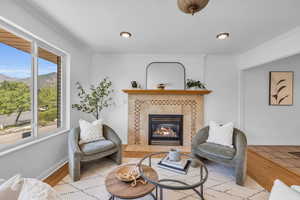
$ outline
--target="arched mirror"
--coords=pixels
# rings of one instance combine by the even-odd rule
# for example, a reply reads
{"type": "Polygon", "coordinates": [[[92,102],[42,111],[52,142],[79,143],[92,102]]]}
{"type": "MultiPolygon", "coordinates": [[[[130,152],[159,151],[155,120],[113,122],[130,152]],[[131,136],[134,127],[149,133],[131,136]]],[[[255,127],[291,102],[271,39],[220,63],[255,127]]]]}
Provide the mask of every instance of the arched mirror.
{"type": "Polygon", "coordinates": [[[184,65],[178,62],[152,62],[147,66],[146,71],[146,89],[156,89],[158,88],[158,84],[165,84],[165,89],[185,89],[185,69],[184,65]]]}

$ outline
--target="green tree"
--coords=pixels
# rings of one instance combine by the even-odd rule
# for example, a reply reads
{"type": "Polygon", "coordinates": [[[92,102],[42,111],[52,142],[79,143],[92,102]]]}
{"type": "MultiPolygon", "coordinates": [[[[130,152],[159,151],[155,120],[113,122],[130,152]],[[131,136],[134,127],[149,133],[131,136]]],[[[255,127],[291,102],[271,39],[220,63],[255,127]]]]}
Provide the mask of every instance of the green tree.
{"type": "Polygon", "coordinates": [[[45,125],[49,122],[54,121],[57,117],[57,89],[56,85],[54,86],[41,88],[39,91],[38,101],[39,103],[39,124],[41,125],[45,125]]]}
{"type": "Polygon", "coordinates": [[[53,87],[46,87],[39,89],[39,95],[38,99],[39,103],[39,108],[45,108],[49,109],[52,108],[56,108],[57,106],[57,87],[55,86],[51,86],[53,87]]]}
{"type": "Polygon", "coordinates": [[[0,83],[0,115],[10,115],[13,113],[17,113],[17,116],[15,120],[15,125],[17,125],[22,112],[30,110],[31,106],[30,90],[29,86],[22,82],[6,81],[4,81],[0,83]]]}
{"type": "Polygon", "coordinates": [[[111,105],[112,100],[111,95],[113,91],[111,87],[112,87],[112,82],[110,81],[106,78],[105,78],[96,86],[92,85],[90,86],[90,90],[89,92],[84,89],[79,82],[76,83],[78,91],[79,89],[78,95],[80,99],[81,99],[79,104],[73,104],[71,108],[75,108],[80,111],[93,114],[93,116],[97,119],[99,119],[101,111],[105,108],[111,105]]]}

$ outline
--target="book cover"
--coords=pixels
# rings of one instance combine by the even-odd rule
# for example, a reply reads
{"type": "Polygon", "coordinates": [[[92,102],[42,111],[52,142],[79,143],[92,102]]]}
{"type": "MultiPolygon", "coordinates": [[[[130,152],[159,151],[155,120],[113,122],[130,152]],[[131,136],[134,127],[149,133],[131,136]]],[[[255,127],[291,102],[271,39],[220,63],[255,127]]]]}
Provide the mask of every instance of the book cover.
{"type": "Polygon", "coordinates": [[[182,159],[179,161],[173,161],[169,160],[169,157],[168,156],[164,157],[161,161],[161,163],[166,165],[174,167],[180,169],[184,169],[188,161],[188,159],[182,159]]]}
{"type": "Polygon", "coordinates": [[[162,162],[161,160],[158,164],[158,166],[161,168],[167,169],[175,172],[183,174],[187,174],[189,168],[191,163],[191,160],[187,160],[185,167],[182,169],[183,168],[178,168],[173,166],[167,165],[163,163],[162,162]]]}

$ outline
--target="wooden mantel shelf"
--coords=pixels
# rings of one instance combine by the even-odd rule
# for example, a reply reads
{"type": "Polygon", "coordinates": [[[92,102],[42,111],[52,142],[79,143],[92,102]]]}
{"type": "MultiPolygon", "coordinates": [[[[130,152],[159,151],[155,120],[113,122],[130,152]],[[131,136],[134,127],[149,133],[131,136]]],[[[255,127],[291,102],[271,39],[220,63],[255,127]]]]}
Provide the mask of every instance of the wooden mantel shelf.
{"type": "Polygon", "coordinates": [[[204,95],[208,94],[212,92],[211,90],[178,90],[160,89],[123,89],[123,92],[130,94],[167,94],[184,95],[204,95]]]}

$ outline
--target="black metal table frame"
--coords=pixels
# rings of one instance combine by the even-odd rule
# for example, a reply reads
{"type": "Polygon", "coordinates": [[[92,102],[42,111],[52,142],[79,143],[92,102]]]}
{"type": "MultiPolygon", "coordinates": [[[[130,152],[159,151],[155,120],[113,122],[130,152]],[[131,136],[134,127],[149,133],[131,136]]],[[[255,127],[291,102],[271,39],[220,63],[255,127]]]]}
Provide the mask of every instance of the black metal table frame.
{"type": "MultiPolygon", "coordinates": [[[[153,200],[157,200],[157,187],[155,188],[156,192],[156,197],[151,191],[150,193],[151,197],[152,195],[153,200]]],[[[109,200],[117,200],[115,199],[120,197],[117,197],[111,194],[111,198],[110,196],[109,200]]],[[[146,196],[150,194],[148,194],[144,195],[146,196]]],[[[133,199],[132,198],[129,198],[129,199],[133,199]]],[[[120,198],[123,199],[125,198],[120,198]]],[[[134,199],[135,199],[137,198],[133,198],[134,199]]]]}
{"type": "MultiPolygon", "coordinates": [[[[149,167],[151,167],[152,163],[151,157],[162,154],[168,154],[168,152],[158,152],[156,153],[152,153],[147,155],[143,158],[142,158],[138,164],[138,168],[141,175],[145,180],[156,186],[156,197],[158,200],[158,189],[159,191],[159,200],[163,200],[163,189],[178,190],[192,190],[202,199],[200,200],[204,200],[203,187],[203,185],[206,181],[208,177],[208,171],[206,167],[202,162],[198,160],[200,164],[200,182],[196,183],[197,184],[190,185],[182,181],[171,179],[162,179],[157,182],[150,179],[146,176],[145,176],[142,168],[141,167],[142,163],[148,158],[149,158],[149,167]],[[162,184],[161,183],[164,182],[174,182],[182,184],[184,186],[173,186],[162,184]],[[195,188],[199,187],[200,185],[200,191],[199,191],[195,188]],[[205,172],[205,176],[203,176],[203,169],[205,172]]],[[[188,158],[194,159],[194,157],[188,154],[179,153],[183,156],[190,157],[188,158]]]]}

